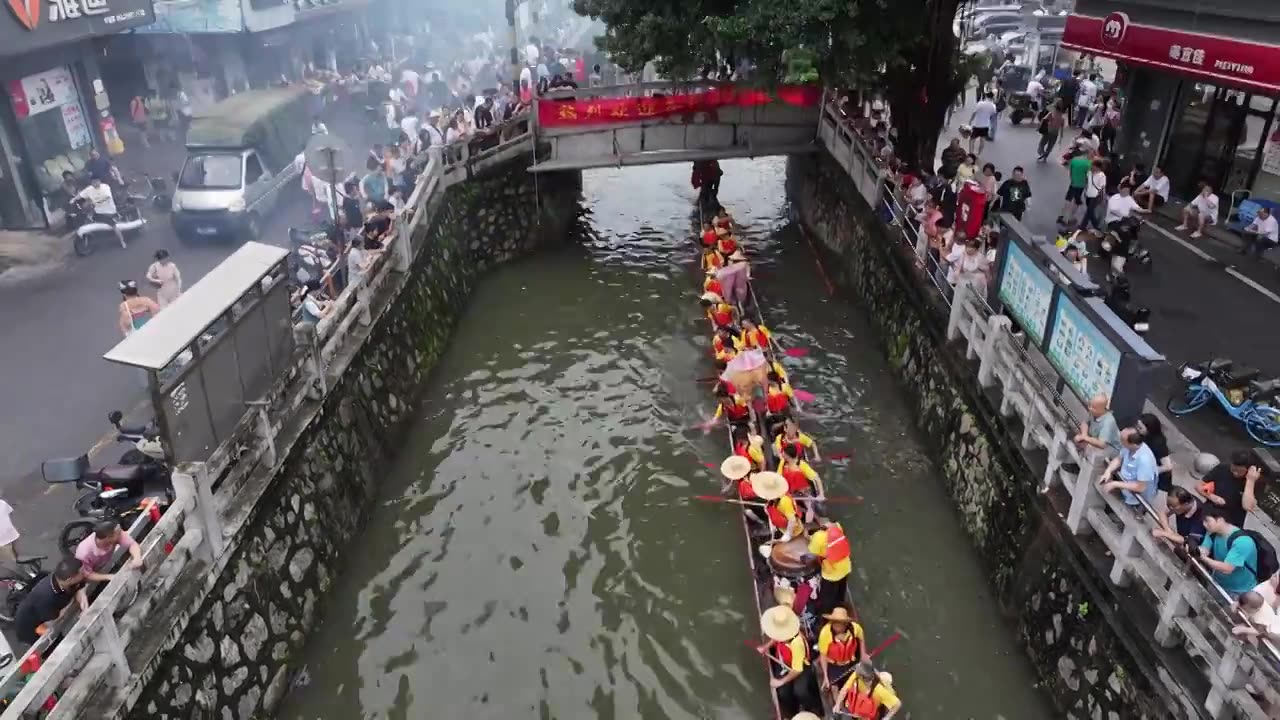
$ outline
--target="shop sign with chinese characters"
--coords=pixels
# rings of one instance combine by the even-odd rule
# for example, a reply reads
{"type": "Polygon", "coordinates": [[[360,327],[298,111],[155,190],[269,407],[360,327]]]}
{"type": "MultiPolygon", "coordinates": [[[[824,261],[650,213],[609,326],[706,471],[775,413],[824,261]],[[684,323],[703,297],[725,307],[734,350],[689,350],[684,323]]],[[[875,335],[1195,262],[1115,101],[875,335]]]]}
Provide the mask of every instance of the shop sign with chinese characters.
{"type": "Polygon", "coordinates": [[[7,17],[0,19],[0,55],[14,55],[45,47],[90,37],[110,34],[154,22],[153,0],[6,0],[8,8],[7,17]]]}
{"type": "Polygon", "coordinates": [[[596,98],[577,100],[543,100],[538,103],[538,123],[544,127],[559,127],[624,123],[661,118],[689,117],[712,113],[719,109],[731,107],[752,107],[778,102],[801,107],[816,107],[821,97],[821,88],[814,86],[783,86],[767,91],[727,86],[693,93],[646,97],[596,98]]]}
{"type": "Polygon", "coordinates": [[[1190,74],[1213,82],[1273,92],[1280,91],[1280,46],[1132,23],[1126,13],[1116,12],[1103,19],[1072,14],[1068,18],[1062,41],[1065,46],[1141,65],[1190,74]]]}

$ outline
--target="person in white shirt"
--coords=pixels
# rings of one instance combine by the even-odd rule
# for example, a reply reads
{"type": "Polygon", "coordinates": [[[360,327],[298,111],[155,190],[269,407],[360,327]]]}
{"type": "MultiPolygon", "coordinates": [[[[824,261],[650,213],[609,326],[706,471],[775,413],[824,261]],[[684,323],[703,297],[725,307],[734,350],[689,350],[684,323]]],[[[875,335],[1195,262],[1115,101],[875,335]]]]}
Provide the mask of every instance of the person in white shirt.
{"type": "Polygon", "coordinates": [[[1045,88],[1038,78],[1032,79],[1028,84],[1026,90],[1034,109],[1038,111],[1039,107],[1040,98],[1045,88]]]}
{"type": "Polygon", "coordinates": [[[1232,627],[1232,635],[1254,642],[1260,637],[1274,641],[1280,641],[1280,616],[1276,611],[1274,599],[1269,599],[1261,592],[1255,590],[1243,593],[1237,600],[1237,608],[1249,618],[1249,624],[1232,627]]]}
{"type": "Polygon", "coordinates": [[[1253,251],[1255,256],[1260,258],[1265,251],[1280,244],[1280,225],[1268,207],[1261,207],[1258,212],[1253,222],[1243,230],[1243,236],[1244,244],[1240,251],[1242,255],[1253,251]]]}
{"type": "Polygon", "coordinates": [[[1163,168],[1158,165],[1153,168],[1152,174],[1146,178],[1134,192],[1134,199],[1149,212],[1168,201],[1170,186],[1169,178],[1164,175],[1163,168]]]}
{"type": "Polygon", "coordinates": [[[401,83],[405,88],[408,95],[416,97],[419,90],[420,74],[411,68],[407,67],[401,72],[401,83]]]}
{"type": "Polygon", "coordinates": [[[400,128],[407,136],[411,140],[417,140],[420,121],[415,113],[406,113],[400,122],[400,128]]]}
{"type": "Polygon", "coordinates": [[[969,141],[969,151],[980,156],[985,148],[985,141],[992,136],[991,131],[992,124],[996,121],[998,111],[992,94],[988,92],[975,107],[970,119],[971,133],[969,141]],[[975,140],[978,145],[975,151],[975,140]]]}
{"type": "Polygon", "coordinates": [[[11,516],[13,509],[6,501],[0,499],[0,561],[15,567],[18,561],[14,544],[20,537],[20,533],[12,523],[11,516]]]}
{"type": "Polygon", "coordinates": [[[432,110],[428,117],[428,121],[425,126],[430,142],[430,147],[445,145],[445,137],[437,126],[441,115],[440,110],[432,110]]]}
{"type": "Polygon", "coordinates": [[[117,211],[111,187],[102,182],[100,178],[95,176],[91,180],[90,184],[78,193],[77,197],[89,201],[92,205],[93,221],[111,225],[123,249],[127,247],[122,232],[115,226],[117,211]]]}
{"type": "Polygon", "coordinates": [[[1191,238],[1202,238],[1204,227],[1216,224],[1219,207],[1219,200],[1210,185],[1205,184],[1198,195],[1181,211],[1182,223],[1175,228],[1179,231],[1184,231],[1194,226],[1191,238]]]}
{"type": "Polygon", "coordinates": [[[525,54],[526,64],[532,67],[538,64],[540,53],[537,44],[531,41],[525,48],[525,54]]]}
{"type": "Polygon", "coordinates": [[[1103,162],[1096,159],[1092,164],[1084,190],[1085,211],[1077,230],[1083,231],[1092,226],[1100,236],[1105,227],[1102,223],[1107,179],[1103,162]]]}
{"type": "Polygon", "coordinates": [[[1092,73],[1086,80],[1082,80],[1079,84],[1079,88],[1076,100],[1077,111],[1076,115],[1077,125],[1084,126],[1089,109],[1093,104],[1098,92],[1097,80],[1098,76],[1092,73]]]}
{"type": "Polygon", "coordinates": [[[1106,227],[1110,228],[1111,224],[1129,217],[1135,212],[1142,213],[1147,213],[1131,196],[1131,189],[1129,185],[1123,183],[1118,187],[1118,192],[1110,197],[1108,201],[1105,222],[1106,227]]]}

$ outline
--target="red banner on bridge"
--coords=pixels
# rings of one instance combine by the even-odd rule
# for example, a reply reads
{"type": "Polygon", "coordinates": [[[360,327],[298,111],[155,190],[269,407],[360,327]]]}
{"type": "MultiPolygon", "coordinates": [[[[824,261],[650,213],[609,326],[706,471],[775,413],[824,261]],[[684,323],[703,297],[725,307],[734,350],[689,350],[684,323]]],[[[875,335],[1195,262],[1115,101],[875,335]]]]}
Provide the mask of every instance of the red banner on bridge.
{"type": "Polygon", "coordinates": [[[592,98],[576,100],[539,100],[538,105],[538,121],[542,127],[557,127],[610,124],[707,112],[729,107],[754,107],[778,102],[801,107],[816,107],[821,100],[822,88],[810,85],[786,85],[770,90],[726,86],[694,93],[616,98],[592,98]]]}

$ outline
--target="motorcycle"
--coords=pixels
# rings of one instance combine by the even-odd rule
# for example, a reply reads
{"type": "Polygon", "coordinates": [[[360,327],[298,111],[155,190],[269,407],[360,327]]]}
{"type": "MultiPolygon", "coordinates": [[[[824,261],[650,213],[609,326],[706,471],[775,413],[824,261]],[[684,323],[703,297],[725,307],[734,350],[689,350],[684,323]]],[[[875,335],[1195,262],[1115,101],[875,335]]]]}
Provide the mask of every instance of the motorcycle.
{"type": "Polygon", "coordinates": [[[0,609],[0,623],[13,624],[19,607],[34,585],[42,578],[49,574],[42,569],[42,562],[46,556],[37,556],[26,558],[19,558],[16,566],[0,566],[0,588],[5,591],[3,605],[0,609]]]}
{"type": "Polygon", "coordinates": [[[1140,244],[1138,237],[1144,222],[1140,217],[1130,216],[1109,224],[1106,231],[1099,244],[1101,257],[1108,261],[1108,279],[1124,275],[1127,262],[1131,259],[1147,268],[1151,265],[1150,253],[1140,244]]]}
{"type": "Polygon", "coordinates": [[[124,415],[118,410],[113,410],[108,415],[108,421],[117,430],[116,442],[134,443],[134,450],[127,451],[118,463],[122,465],[135,465],[150,462],[164,463],[167,459],[159,435],[159,430],[154,422],[138,426],[123,426],[124,415]]]}
{"type": "Polygon", "coordinates": [[[76,254],[83,257],[94,253],[96,237],[105,233],[118,240],[123,248],[127,248],[125,241],[115,235],[117,229],[124,233],[138,230],[146,225],[146,221],[133,198],[127,198],[117,204],[117,213],[114,223],[101,222],[95,219],[92,205],[86,198],[77,198],[68,209],[67,216],[68,227],[73,231],[74,237],[73,243],[76,254]]]}
{"type": "Polygon", "coordinates": [[[1150,328],[1150,318],[1151,312],[1149,308],[1132,304],[1130,283],[1127,277],[1120,275],[1112,279],[1104,301],[1105,305],[1121,320],[1131,327],[1139,335],[1145,334],[1150,328]]]}
{"type": "Polygon", "coordinates": [[[173,503],[174,497],[171,481],[171,470],[166,463],[156,462],[110,465],[92,470],[87,454],[74,458],[48,460],[41,464],[44,481],[51,484],[75,483],[76,488],[87,490],[77,498],[72,507],[83,520],[76,520],[66,524],[60,534],[58,546],[66,552],[74,553],[76,546],[93,532],[96,524],[106,520],[116,521],[125,528],[153,505],[163,508],[173,503]]]}
{"type": "Polygon", "coordinates": [[[309,280],[321,280],[337,256],[330,255],[329,235],[323,230],[305,230],[297,228],[289,228],[289,244],[292,251],[289,258],[290,280],[298,286],[305,285],[309,280]]]}

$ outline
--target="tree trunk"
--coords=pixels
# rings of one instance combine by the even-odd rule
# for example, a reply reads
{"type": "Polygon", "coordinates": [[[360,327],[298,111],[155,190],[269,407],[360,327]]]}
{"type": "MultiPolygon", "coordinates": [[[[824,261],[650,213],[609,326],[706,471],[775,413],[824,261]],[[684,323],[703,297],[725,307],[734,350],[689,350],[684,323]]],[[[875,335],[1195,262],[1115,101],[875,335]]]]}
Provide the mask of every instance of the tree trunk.
{"type": "Polygon", "coordinates": [[[897,131],[895,154],[907,167],[933,167],[939,137],[945,121],[947,109],[954,101],[960,90],[955,75],[957,41],[952,30],[952,23],[961,0],[929,0],[926,6],[924,36],[903,54],[904,67],[889,73],[890,101],[894,126],[897,131]]]}

